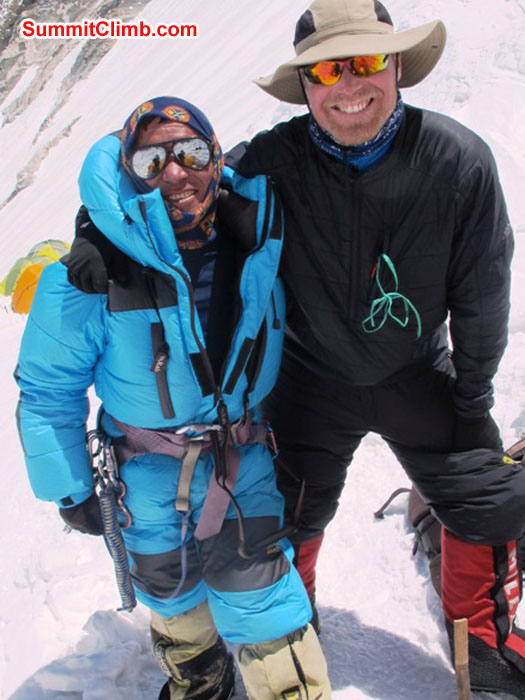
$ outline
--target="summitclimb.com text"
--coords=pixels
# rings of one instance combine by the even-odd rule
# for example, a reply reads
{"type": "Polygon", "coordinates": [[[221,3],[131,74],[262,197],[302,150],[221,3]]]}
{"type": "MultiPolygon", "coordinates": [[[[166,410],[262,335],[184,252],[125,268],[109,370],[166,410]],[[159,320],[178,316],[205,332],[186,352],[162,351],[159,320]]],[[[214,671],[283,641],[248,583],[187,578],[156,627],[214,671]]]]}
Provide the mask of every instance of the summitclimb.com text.
{"type": "Polygon", "coordinates": [[[198,38],[198,26],[194,24],[161,24],[154,26],[142,20],[136,22],[124,23],[119,19],[85,19],[78,22],[58,23],[39,23],[29,17],[20,22],[19,33],[22,38],[108,38],[112,39],[129,38],[198,38]]]}

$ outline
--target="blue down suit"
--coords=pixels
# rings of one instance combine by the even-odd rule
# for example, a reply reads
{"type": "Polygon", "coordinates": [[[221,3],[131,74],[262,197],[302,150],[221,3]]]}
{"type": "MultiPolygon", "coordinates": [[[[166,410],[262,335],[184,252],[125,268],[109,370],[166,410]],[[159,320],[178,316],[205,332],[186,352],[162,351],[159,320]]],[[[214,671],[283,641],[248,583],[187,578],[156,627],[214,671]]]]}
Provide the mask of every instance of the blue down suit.
{"type": "MultiPolygon", "coordinates": [[[[228,352],[219,379],[213,376],[191,288],[159,190],[138,195],[125,172],[118,168],[119,140],[111,134],[96,144],[89,153],[80,178],[81,196],[94,222],[129,259],[131,276],[125,287],[110,279],[108,294],[88,295],[68,284],[66,267],[59,262],[44,270],[24,332],[16,375],[20,386],[19,423],[29,477],[35,496],[65,506],[80,503],[92,494],[94,482],[86,450],[87,390],[93,383],[104,408],[106,430],[119,434],[111,419],[136,427],[168,431],[191,425],[217,423],[217,406],[222,399],[233,423],[249,410],[258,422],[257,406],[271,391],[279,369],[284,321],[284,296],[278,272],[282,241],[281,212],[266,176],[245,179],[226,167],[223,177],[224,197],[240,202],[243,216],[218,217],[218,235],[231,237],[240,252],[236,291],[237,313],[228,352]],[[160,349],[169,347],[169,357],[161,372],[153,372],[160,349]]],[[[287,539],[247,560],[239,557],[236,512],[230,503],[220,534],[198,541],[193,536],[215,467],[212,453],[200,454],[191,483],[189,524],[184,544],[188,570],[183,578],[181,559],[181,514],[174,509],[182,460],[156,453],[133,457],[119,467],[127,489],[126,502],[134,521],[123,533],[137,598],[166,619],[191,609],[207,599],[219,633],[230,642],[257,643],[280,637],[308,623],[312,611],[299,576],[291,563],[292,551],[287,539]]],[[[265,444],[240,445],[240,470],[233,494],[244,515],[247,540],[254,544],[283,525],[283,500],[276,488],[272,456],[265,444]]]]}

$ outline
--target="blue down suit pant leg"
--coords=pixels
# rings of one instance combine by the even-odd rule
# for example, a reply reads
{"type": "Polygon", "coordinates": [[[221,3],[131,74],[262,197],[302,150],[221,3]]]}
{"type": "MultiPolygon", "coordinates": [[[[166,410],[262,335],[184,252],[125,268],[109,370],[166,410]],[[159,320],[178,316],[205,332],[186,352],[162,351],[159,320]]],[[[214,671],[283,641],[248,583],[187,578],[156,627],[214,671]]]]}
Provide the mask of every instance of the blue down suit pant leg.
{"type": "MultiPolygon", "coordinates": [[[[160,700],[227,700],[233,685],[233,662],[223,640],[233,644],[249,698],[268,700],[286,697],[303,697],[305,692],[327,700],[331,697],[325,661],[315,633],[310,625],[311,606],[299,574],[292,563],[294,549],[285,538],[269,548],[257,548],[249,559],[238,554],[239,536],[237,513],[231,502],[219,533],[200,541],[194,538],[214,470],[212,455],[200,455],[190,486],[190,510],[186,514],[175,510],[182,461],[167,456],[152,454],[131,459],[121,467],[121,476],[127,487],[125,502],[133,517],[133,524],[123,532],[137,598],[151,610],[154,651],[161,666],[170,679],[161,692],[160,700]]],[[[233,493],[243,516],[244,534],[248,549],[283,526],[284,501],[276,486],[272,457],[263,444],[240,446],[240,469],[233,493]]]]}
{"type": "MultiPolygon", "coordinates": [[[[207,600],[219,632],[226,640],[236,643],[257,643],[282,636],[306,624],[310,618],[311,609],[300,578],[291,563],[294,552],[286,539],[270,550],[262,549],[251,559],[243,559],[238,553],[238,525],[235,511],[231,503],[220,533],[198,543],[194,536],[210,482],[213,477],[213,463],[211,455],[204,455],[199,458],[191,483],[189,515],[177,512],[175,505],[181,466],[180,460],[156,454],[132,458],[121,467],[121,475],[127,487],[125,502],[133,517],[133,524],[123,532],[137,598],[144,604],[165,618],[186,612],[207,600]],[[183,544],[181,538],[184,517],[188,522],[183,544]]],[[[239,447],[241,457],[239,475],[233,492],[244,518],[245,536],[249,546],[283,526],[283,499],[276,487],[271,455],[264,445],[255,444],[239,447]]]]}

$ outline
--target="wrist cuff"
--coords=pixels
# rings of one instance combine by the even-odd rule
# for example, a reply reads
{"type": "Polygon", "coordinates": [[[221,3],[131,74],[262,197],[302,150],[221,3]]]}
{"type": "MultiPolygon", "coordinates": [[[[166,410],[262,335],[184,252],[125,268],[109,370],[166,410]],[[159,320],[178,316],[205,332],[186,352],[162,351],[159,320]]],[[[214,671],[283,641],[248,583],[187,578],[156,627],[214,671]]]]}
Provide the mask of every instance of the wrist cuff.
{"type": "Polygon", "coordinates": [[[84,490],[71,495],[56,501],[56,504],[61,508],[69,508],[77,505],[85,501],[92,495],[93,491],[92,489],[84,489],[84,490]]]}

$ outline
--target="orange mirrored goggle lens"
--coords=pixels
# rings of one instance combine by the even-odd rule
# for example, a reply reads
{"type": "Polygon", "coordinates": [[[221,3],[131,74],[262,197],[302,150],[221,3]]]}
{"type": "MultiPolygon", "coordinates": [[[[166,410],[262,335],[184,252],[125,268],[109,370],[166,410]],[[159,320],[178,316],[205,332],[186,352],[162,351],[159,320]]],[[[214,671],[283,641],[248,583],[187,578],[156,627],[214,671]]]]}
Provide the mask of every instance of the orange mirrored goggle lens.
{"type": "Polygon", "coordinates": [[[385,70],[388,64],[389,55],[372,55],[368,56],[361,56],[351,57],[345,60],[328,60],[319,62],[303,69],[304,75],[311,83],[329,86],[336,84],[341,77],[345,66],[347,66],[352,74],[359,77],[368,77],[385,70]]]}

